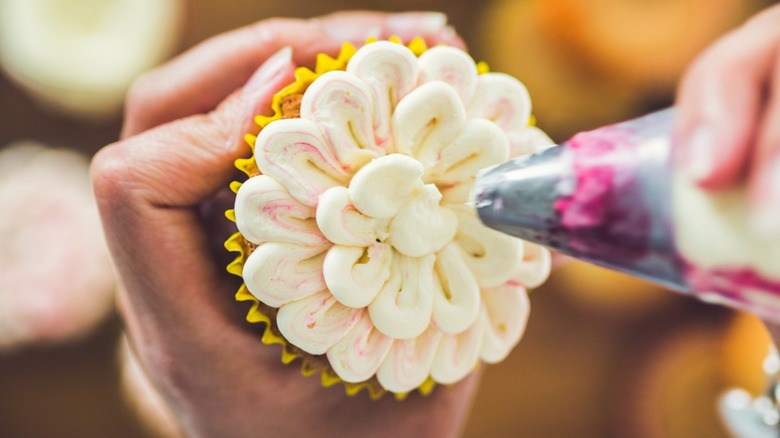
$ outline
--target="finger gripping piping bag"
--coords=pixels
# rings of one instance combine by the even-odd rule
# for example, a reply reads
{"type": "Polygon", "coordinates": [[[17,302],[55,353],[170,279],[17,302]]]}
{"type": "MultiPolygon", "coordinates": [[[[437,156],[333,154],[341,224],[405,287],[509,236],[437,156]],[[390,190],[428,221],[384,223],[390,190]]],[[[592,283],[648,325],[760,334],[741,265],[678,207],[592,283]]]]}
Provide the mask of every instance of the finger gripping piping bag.
{"type": "Polygon", "coordinates": [[[749,212],[744,186],[712,193],[700,189],[673,164],[670,139],[675,109],[667,109],[636,119],[578,134],[562,144],[485,170],[479,176],[471,196],[482,221],[489,227],[540,244],[582,260],[627,273],[704,300],[742,308],[780,323],[780,242],[755,235],[747,225],[749,212]]]}

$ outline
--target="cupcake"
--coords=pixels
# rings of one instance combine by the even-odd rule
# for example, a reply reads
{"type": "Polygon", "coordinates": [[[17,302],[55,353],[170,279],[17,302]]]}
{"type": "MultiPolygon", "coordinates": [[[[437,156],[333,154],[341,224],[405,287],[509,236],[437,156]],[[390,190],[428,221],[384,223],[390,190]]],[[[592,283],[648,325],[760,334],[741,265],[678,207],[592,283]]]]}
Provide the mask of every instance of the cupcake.
{"type": "Polygon", "coordinates": [[[263,344],[282,344],[282,361],[287,364],[300,357],[304,375],[319,373],[324,387],[343,381],[349,395],[366,388],[374,399],[388,391],[400,398],[414,389],[427,394],[437,384],[451,384],[463,379],[481,362],[496,363],[505,358],[522,337],[529,313],[527,289],[543,283],[550,270],[549,251],[484,227],[469,204],[469,194],[478,170],[551,146],[552,141],[532,123],[530,98],[524,85],[508,75],[490,72],[461,49],[443,46],[427,49],[421,38],[404,45],[397,39],[370,42],[359,49],[346,43],[336,59],[321,54],[313,70],[301,66],[295,73],[296,80],[273,96],[273,117],[258,116],[259,134],[246,136],[254,155],[235,164],[249,179],[231,186],[236,193],[235,208],[226,213],[239,229],[225,244],[239,255],[227,269],[244,280],[236,299],[253,303],[246,320],[264,324],[263,344]]]}
{"type": "Polygon", "coordinates": [[[90,185],[87,158],[75,152],[53,148],[32,142],[19,142],[0,150],[0,235],[3,243],[0,247],[0,258],[3,268],[0,272],[0,352],[27,345],[70,341],[87,335],[111,313],[116,282],[107,246],[104,240],[90,185]]]}

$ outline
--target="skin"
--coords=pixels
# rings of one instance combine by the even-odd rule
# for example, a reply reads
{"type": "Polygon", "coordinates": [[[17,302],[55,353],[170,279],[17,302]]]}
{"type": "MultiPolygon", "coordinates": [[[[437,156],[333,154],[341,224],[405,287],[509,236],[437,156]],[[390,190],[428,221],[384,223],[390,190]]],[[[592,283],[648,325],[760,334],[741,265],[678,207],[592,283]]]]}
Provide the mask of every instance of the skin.
{"type": "Polygon", "coordinates": [[[268,108],[272,94],[291,81],[294,63],[312,65],[316,52],[336,55],[344,38],[359,44],[369,36],[387,37],[394,33],[406,40],[419,33],[431,44],[445,43],[462,46],[442,15],[418,14],[340,13],[312,20],[272,19],[213,38],[140,79],[129,95],[122,139],[99,152],[92,163],[93,184],[108,241],[122,284],[118,300],[130,343],[143,369],[170,406],[185,436],[302,436],[313,431],[322,436],[455,436],[461,431],[479,380],[478,372],[455,386],[437,388],[429,398],[413,394],[400,404],[390,396],[373,403],[365,393],[347,398],[341,385],[323,390],[317,378],[302,378],[298,364],[282,366],[279,347],[261,346],[256,329],[243,321],[247,306],[235,302],[236,278],[225,273],[226,251],[213,248],[231,233],[218,196],[237,177],[233,161],[250,153],[242,138],[258,108],[268,108]]]}
{"type": "MultiPolygon", "coordinates": [[[[678,114],[676,138],[676,148],[688,174],[699,186],[713,192],[746,184],[751,207],[749,214],[754,233],[780,242],[780,4],[765,10],[716,42],[699,57],[688,70],[680,86],[677,101],[678,114]]],[[[766,320],[766,325],[776,344],[780,347],[780,324],[766,320]]]]}

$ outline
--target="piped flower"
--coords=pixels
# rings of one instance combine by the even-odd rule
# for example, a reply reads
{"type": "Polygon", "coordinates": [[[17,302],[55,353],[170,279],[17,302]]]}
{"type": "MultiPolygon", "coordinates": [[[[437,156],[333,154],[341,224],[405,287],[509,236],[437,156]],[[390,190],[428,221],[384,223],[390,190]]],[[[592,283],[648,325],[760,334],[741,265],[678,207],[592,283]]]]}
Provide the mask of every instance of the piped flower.
{"type": "Polygon", "coordinates": [[[249,319],[274,323],[280,336],[267,332],[264,341],[292,344],[285,352],[287,361],[302,354],[326,356],[330,370],[323,372],[323,383],[344,380],[352,393],[367,385],[374,395],[387,390],[401,395],[418,387],[427,392],[432,382],[453,383],[465,377],[480,361],[497,362],[507,356],[522,336],[529,309],[526,287],[539,285],[550,271],[550,258],[547,250],[486,228],[466,202],[478,170],[507,161],[510,156],[536,151],[553,144],[541,131],[530,125],[531,105],[526,88],[509,75],[487,72],[462,50],[444,46],[426,49],[419,39],[407,46],[393,42],[373,42],[357,50],[346,44],[339,59],[321,59],[314,72],[298,69],[296,82],[280,92],[275,100],[276,117],[260,120],[262,129],[253,143],[254,159],[237,163],[251,177],[237,189],[235,209],[228,214],[235,219],[239,231],[226,245],[242,253],[229,269],[242,276],[245,285],[239,293],[258,300],[249,319]],[[302,93],[299,118],[281,118],[278,101],[294,93],[302,93]]]}

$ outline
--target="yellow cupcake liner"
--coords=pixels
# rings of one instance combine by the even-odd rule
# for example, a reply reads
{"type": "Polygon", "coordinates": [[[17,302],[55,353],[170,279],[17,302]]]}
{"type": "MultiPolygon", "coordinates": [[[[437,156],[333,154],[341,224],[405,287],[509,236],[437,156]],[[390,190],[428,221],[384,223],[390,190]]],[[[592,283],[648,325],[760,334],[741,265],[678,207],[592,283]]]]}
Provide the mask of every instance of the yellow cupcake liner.
{"type": "MultiPolygon", "coordinates": [[[[346,382],[339,378],[331,368],[320,361],[314,360],[317,356],[310,355],[291,345],[275,328],[274,320],[276,310],[262,303],[248,291],[246,285],[242,283],[235,296],[237,301],[253,303],[246,317],[247,322],[264,324],[264,329],[261,339],[262,344],[271,345],[279,344],[282,348],[281,362],[288,365],[299,357],[302,361],[301,373],[307,377],[319,373],[322,386],[326,388],[343,382],[347,396],[352,396],[365,389],[373,401],[381,398],[387,391],[374,379],[358,383],[346,382]]],[[[290,95],[301,94],[320,76],[328,71],[345,70],[348,62],[358,49],[350,43],[344,43],[338,56],[334,58],[322,53],[318,54],[314,70],[304,67],[298,67],[294,73],[295,81],[274,94],[271,106],[274,115],[269,116],[257,115],[254,120],[261,129],[273,122],[283,118],[282,104],[290,95]]],[[[228,272],[242,278],[244,264],[250,253],[254,250],[254,246],[243,237],[240,232],[235,232],[225,243],[225,247],[228,251],[238,253],[236,257],[227,267],[228,272]]],[[[261,174],[255,162],[255,151],[256,135],[246,134],[245,140],[252,150],[252,155],[247,158],[240,158],[235,161],[235,167],[249,177],[261,174]]],[[[416,37],[406,46],[418,57],[427,50],[427,45],[421,37],[416,37]]],[[[435,381],[429,376],[416,390],[424,396],[430,394],[436,385],[435,381]]],[[[486,63],[480,61],[476,66],[479,74],[489,73],[489,68],[486,63]]],[[[232,192],[237,193],[242,183],[234,180],[230,185],[232,192]]],[[[224,213],[228,219],[235,222],[235,211],[231,209],[224,213]]],[[[405,44],[398,36],[392,36],[388,41],[400,44],[405,44]]],[[[409,393],[394,393],[395,398],[402,401],[409,393]]],[[[372,37],[366,44],[378,41],[372,37]]],[[[532,119],[528,124],[534,124],[532,119]]]]}

